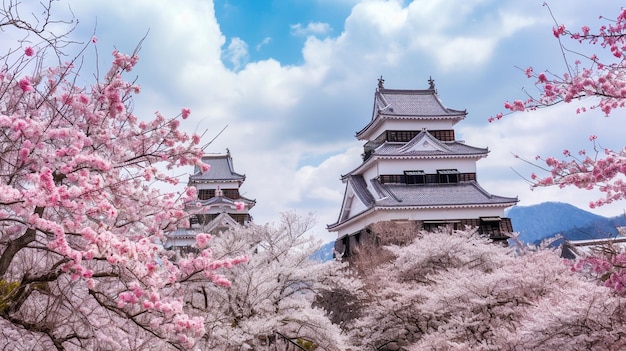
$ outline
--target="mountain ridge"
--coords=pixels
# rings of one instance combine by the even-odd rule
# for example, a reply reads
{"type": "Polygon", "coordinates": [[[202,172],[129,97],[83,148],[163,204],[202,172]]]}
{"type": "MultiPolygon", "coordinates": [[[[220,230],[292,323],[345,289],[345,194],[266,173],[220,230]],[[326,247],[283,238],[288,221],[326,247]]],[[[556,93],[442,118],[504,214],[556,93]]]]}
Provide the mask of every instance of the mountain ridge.
{"type": "Polygon", "coordinates": [[[613,217],[606,217],[594,214],[569,204],[560,202],[545,202],[539,204],[527,206],[517,206],[508,210],[506,214],[511,220],[515,232],[519,233],[518,237],[522,242],[531,243],[538,243],[545,239],[559,235],[569,240],[579,240],[603,238],[617,236],[617,226],[626,226],[626,218],[621,215],[613,217]]]}

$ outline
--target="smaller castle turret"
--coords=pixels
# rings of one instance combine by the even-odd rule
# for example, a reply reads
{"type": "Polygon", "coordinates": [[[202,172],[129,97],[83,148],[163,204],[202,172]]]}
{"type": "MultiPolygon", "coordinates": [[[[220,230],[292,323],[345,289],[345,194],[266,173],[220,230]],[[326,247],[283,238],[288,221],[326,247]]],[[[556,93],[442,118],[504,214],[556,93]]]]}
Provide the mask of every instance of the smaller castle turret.
{"type": "Polygon", "coordinates": [[[240,194],[240,188],[246,179],[245,175],[235,172],[232,158],[228,149],[226,154],[207,154],[201,160],[211,166],[208,171],[203,172],[196,166],[194,174],[190,175],[188,185],[197,188],[197,200],[186,203],[184,208],[189,215],[190,228],[181,228],[169,234],[165,246],[166,248],[177,247],[191,247],[195,242],[195,235],[200,232],[213,234],[217,234],[236,226],[245,226],[252,222],[252,218],[249,212],[256,204],[256,200],[246,198],[240,194]]]}

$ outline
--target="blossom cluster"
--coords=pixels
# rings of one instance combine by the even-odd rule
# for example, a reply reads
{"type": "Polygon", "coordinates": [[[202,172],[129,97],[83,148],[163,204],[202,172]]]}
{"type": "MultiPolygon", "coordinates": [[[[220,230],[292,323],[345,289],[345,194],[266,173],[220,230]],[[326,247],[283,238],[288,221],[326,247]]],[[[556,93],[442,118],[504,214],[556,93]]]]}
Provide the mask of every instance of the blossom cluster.
{"type": "Polygon", "coordinates": [[[602,281],[604,286],[614,289],[618,293],[622,295],[626,295],[626,253],[622,252],[613,252],[609,254],[594,254],[579,260],[572,266],[572,270],[588,274],[593,276],[602,281]]]}
{"type": "MultiPolygon", "coordinates": [[[[583,113],[590,110],[599,110],[608,116],[616,109],[626,107],[626,59],[624,55],[626,51],[626,9],[621,9],[615,20],[607,20],[595,32],[588,26],[582,26],[580,31],[572,31],[562,24],[554,25],[553,32],[563,49],[562,40],[568,38],[577,42],[597,45],[602,49],[609,50],[614,61],[601,60],[599,55],[579,56],[585,59],[576,59],[571,67],[566,57],[565,59],[568,70],[560,76],[547,71],[536,73],[532,67],[526,68],[525,73],[528,78],[536,79],[535,84],[540,92],[539,96],[530,96],[525,100],[516,100],[504,103],[504,108],[509,111],[530,111],[560,103],[568,103],[586,97],[595,98],[586,100],[587,105],[576,108],[576,113],[583,113]]],[[[561,187],[574,186],[583,189],[591,189],[596,188],[605,193],[604,197],[590,203],[593,208],[626,198],[626,184],[621,176],[626,175],[626,150],[597,149],[596,136],[590,137],[595,153],[591,155],[585,150],[580,150],[577,157],[568,150],[564,150],[562,159],[555,157],[538,158],[544,160],[549,174],[544,176],[531,175],[535,187],[557,185],[561,187]]],[[[489,119],[490,122],[503,117],[501,113],[489,119]]]]}
{"type": "MultiPolygon", "coordinates": [[[[0,197],[0,222],[2,226],[3,248],[10,246],[16,249],[0,251],[1,258],[12,265],[0,265],[0,278],[30,284],[23,276],[48,282],[53,277],[71,282],[66,289],[91,292],[93,310],[112,304],[121,315],[130,318],[154,335],[189,348],[204,334],[204,320],[185,311],[180,283],[198,275],[208,283],[229,287],[230,283],[219,271],[247,261],[247,257],[214,259],[207,248],[199,255],[176,261],[163,247],[166,233],[178,227],[186,219],[183,202],[196,195],[195,189],[189,188],[182,194],[163,192],[150,184],[161,183],[177,184],[179,178],[163,171],[183,166],[209,170],[201,160],[203,153],[198,135],[189,135],[180,129],[180,119],[189,118],[190,110],[184,107],[179,117],[167,118],[157,111],[152,119],[134,115],[130,108],[133,96],[140,93],[141,87],[124,79],[124,74],[132,70],[139,60],[137,54],[127,55],[114,50],[111,67],[101,80],[86,88],[75,85],[77,74],[73,60],[55,67],[42,68],[43,53],[30,46],[25,48],[14,64],[5,64],[0,72],[0,129],[1,168],[0,197]],[[27,266],[20,251],[28,252],[47,264],[27,266]],[[19,264],[25,265],[20,272],[11,269],[19,264]],[[24,73],[30,64],[33,68],[29,75],[24,73]]],[[[199,235],[199,246],[206,248],[208,237],[199,235]]],[[[30,294],[34,289],[22,287],[19,294],[30,294]]],[[[15,297],[30,302],[28,295],[15,297]]],[[[77,291],[67,295],[77,297],[77,291]]]]}

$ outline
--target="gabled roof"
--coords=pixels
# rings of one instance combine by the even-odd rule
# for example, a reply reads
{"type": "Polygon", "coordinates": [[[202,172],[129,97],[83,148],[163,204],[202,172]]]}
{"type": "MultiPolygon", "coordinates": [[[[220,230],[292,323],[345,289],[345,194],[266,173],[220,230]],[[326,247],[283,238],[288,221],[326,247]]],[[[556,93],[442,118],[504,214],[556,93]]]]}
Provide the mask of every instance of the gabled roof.
{"type": "Polygon", "coordinates": [[[210,198],[206,200],[197,200],[186,203],[187,208],[191,210],[194,208],[203,208],[207,209],[213,207],[220,207],[218,206],[236,208],[235,202],[238,201],[242,202],[246,204],[248,209],[250,209],[256,204],[256,200],[252,200],[244,197],[234,200],[224,196],[216,196],[210,198]]]}
{"type": "Polygon", "coordinates": [[[207,155],[203,156],[202,162],[211,166],[210,170],[202,173],[198,167],[195,167],[194,174],[190,176],[190,183],[197,182],[208,182],[231,181],[237,181],[241,182],[245,181],[245,175],[240,174],[235,172],[232,159],[229,152],[227,154],[207,155]]]}
{"type": "Polygon", "coordinates": [[[363,205],[366,211],[374,205],[375,201],[374,197],[367,189],[367,185],[362,176],[347,176],[345,180],[346,184],[346,188],[343,199],[338,222],[342,222],[356,216],[352,211],[354,207],[354,203],[348,199],[354,195],[363,205]]]}
{"type": "Polygon", "coordinates": [[[407,143],[397,142],[385,142],[372,151],[372,154],[362,163],[348,173],[342,176],[342,180],[346,181],[346,177],[353,174],[360,173],[371,164],[381,159],[422,159],[435,158],[439,159],[444,158],[473,158],[477,159],[487,156],[489,152],[488,148],[480,148],[471,146],[459,141],[445,142],[438,140],[427,131],[425,129],[407,143]]]}
{"type": "Polygon", "coordinates": [[[230,216],[225,213],[221,213],[214,219],[206,225],[204,226],[203,230],[209,233],[212,233],[221,228],[234,228],[242,226],[230,216]]]}
{"type": "Polygon", "coordinates": [[[348,184],[352,184],[352,188],[355,194],[359,197],[360,201],[368,207],[372,206],[374,204],[375,200],[371,193],[368,191],[366,182],[362,176],[351,176],[348,180],[348,184]]]}
{"type": "Polygon", "coordinates": [[[178,239],[195,239],[199,232],[213,233],[216,229],[221,228],[231,228],[240,227],[241,225],[230,216],[226,213],[220,213],[217,217],[205,225],[201,227],[189,228],[179,228],[176,230],[165,234],[166,239],[167,237],[166,246],[169,240],[170,241],[178,239]]]}
{"type": "Polygon", "coordinates": [[[481,148],[470,146],[458,141],[448,142],[444,142],[439,140],[433,136],[427,131],[423,130],[410,141],[406,143],[392,142],[385,142],[373,151],[373,155],[382,156],[415,156],[430,157],[435,156],[439,157],[446,156],[454,156],[485,157],[490,151],[486,148],[481,148]]]}
{"type": "MultiPolygon", "coordinates": [[[[412,185],[393,183],[382,184],[376,179],[371,179],[370,183],[377,195],[371,194],[367,187],[367,184],[360,175],[350,175],[348,178],[356,194],[366,194],[373,200],[365,204],[369,207],[360,213],[352,214],[349,218],[341,219],[336,223],[328,225],[328,229],[332,229],[361,215],[369,210],[420,209],[445,208],[500,207],[508,207],[516,204],[519,199],[493,195],[484,190],[476,181],[448,184],[434,184],[412,185]]],[[[369,198],[366,195],[359,198],[369,198]]]]}
{"type": "Polygon", "coordinates": [[[431,88],[423,90],[408,90],[386,89],[380,84],[375,93],[373,112],[371,121],[361,130],[356,133],[357,139],[362,139],[367,131],[380,124],[384,119],[419,119],[424,120],[433,119],[441,119],[452,120],[454,124],[465,118],[468,113],[464,110],[456,110],[445,107],[439,98],[433,84],[431,82],[431,88]]]}

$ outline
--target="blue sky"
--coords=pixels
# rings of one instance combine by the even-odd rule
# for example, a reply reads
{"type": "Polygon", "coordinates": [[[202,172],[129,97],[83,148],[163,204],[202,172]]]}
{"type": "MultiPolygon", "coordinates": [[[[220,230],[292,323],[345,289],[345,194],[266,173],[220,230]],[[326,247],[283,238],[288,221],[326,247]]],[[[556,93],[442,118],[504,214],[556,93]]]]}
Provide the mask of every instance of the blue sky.
{"type": "MultiPolygon", "coordinates": [[[[298,65],[303,63],[303,58],[301,52],[295,48],[302,47],[308,35],[315,35],[325,37],[341,32],[345,18],[349,15],[351,7],[350,3],[337,1],[329,12],[331,2],[326,1],[292,0],[256,1],[242,0],[215,0],[214,5],[216,18],[220,25],[220,30],[228,39],[227,46],[238,42],[237,38],[246,43],[248,55],[242,63],[273,58],[279,61],[284,65],[298,65]]],[[[235,69],[242,67],[231,63],[227,55],[223,59],[228,68],[235,69]]]]}
{"type": "MultiPolygon", "coordinates": [[[[125,0],[124,5],[106,0],[62,0],[55,4],[59,15],[69,13],[68,6],[81,23],[71,36],[80,41],[88,41],[95,30],[98,39],[97,56],[89,50],[84,65],[89,73],[97,63],[104,72],[114,47],[130,53],[145,34],[139,64],[128,79],[137,77],[143,91],[135,100],[135,114],[150,118],[155,110],[175,116],[183,106],[191,109],[192,115],[183,125],[188,131],[207,130],[207,141],[226,126],[224,133],[209,147],[209,152],[231,151],[237,171],[248,176],[241,192],[258,202],[252,213],[257,223],[274,222],[281,211],[314,212],[319,220],[314,233],[325,241],[335,238],[323,228],[338,217],[344,187],[339,178],[359,164],[362,145],[353,135],[369,121],[377,80],[382,74],[387,88],[426,89],[431,75],[443,101],[450,108],[469,110],[468,118],[457,125],[457,137],[476,147],[490,147],[490,156],[478,162],[478,180],[489,192],[504,196],[519,196],[521,206],[547,201],[565,201],[585,209],[599,195],[581,190],[552,188],[531,190],[516,173],[528,175],[535,170],[512,156],[512,152],[531,159],[536,155],[559,155],[564,148],[575,150],[589,148],[588,135],[597,134],[602,145],[620,149],[623,133],[618,118],[574,114],[574,107],[565,105],[530,113],[513,115],[490,125],[486,119],[502,110],[503,101],[524,97],[523,86],[532,92],[533,85],[516,66],[564,72],[563,60],[551,30],[553,22],[542,0],[468,0],[463,2],[440,0],[393,1],[371,0],[277,0],[273,1],[197,0],[125,0]]],[[[615,0],[558,0],[548,2],[559,22],[576,29],[585,24],[597,27],[599,14],[614,18],[620,6],[615,0]]],[[[593,211],[605,215],[619,215],[626,206],[618,204],[593,211]]]]}

